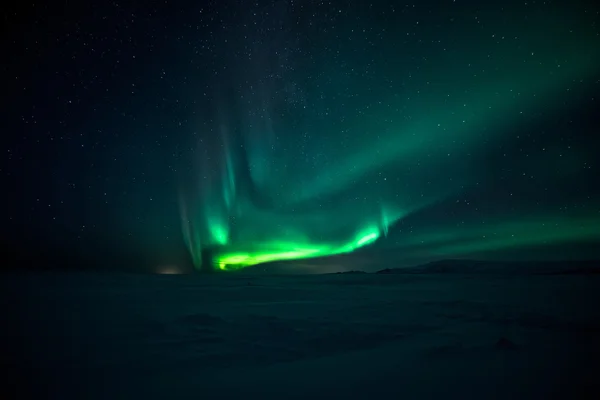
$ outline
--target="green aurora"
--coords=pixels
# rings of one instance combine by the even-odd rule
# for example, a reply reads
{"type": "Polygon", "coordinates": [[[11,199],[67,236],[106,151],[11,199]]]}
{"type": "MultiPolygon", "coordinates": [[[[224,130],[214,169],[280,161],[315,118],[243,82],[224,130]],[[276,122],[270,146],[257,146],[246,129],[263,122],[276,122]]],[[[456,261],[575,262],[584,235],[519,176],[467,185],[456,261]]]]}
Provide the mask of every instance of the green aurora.
{"type": "MultiPolygon", "coordinates": [[[[495,4],[481,5],[475,19],[463,9],[447,22],[424,19],[419,27],[390,22],[380,34],[382,45],[368,47],[332,35],[321,39],[318,48],[306,41],[295,42],[304,56],[290,57],[273,72],[255,60],[237,68],[232,67],[231,84],[245,88],[239,97],[223,95],[216,108],[212,139],[199,142],[196,154],[197,175],[182,189],[180,199],[182,227],[188,249],[197,268],[202,268],[202,249],[214,249],[214,265],[226,271],[272,261],[312,258],[353,252],[366,246],[394,247],[424,257],[456,257],[535,245],[551,246],[572,241],[600,240],[600,216],[597,205],[588,201],[572,215],[564,211],[574,200],[561,195],[594,160],[587,148],[566,148],[561,138],[542,136],[540,121],[585,101],[587,85],[595,80],[600,67],[597,35],[585,28],[591,16],[577,8],[528,13],[515,7],[509,12],[495,4]],[[476,203],[478,208],[494,208],[483,217],[473,212],[455,216],[454,211],[419,220],[419,216],[447,204],[471,204],[461,199],[476,190],[492,193],[476,203]],[[405,38],[407,30],[435,31],[442,44],[430,44],[427,50],[416,52],[420,44],[405,38]],[[522,157],[521,132],[541,145],[522,157]],[[503,197],[521,193],[522,202],[508,206],[503,197]],[[508,152],[508,162],[485,166],[488,161],[508,152]],[[315,61],[310,69],[302,66],[308,54],[315,61]],[[537,193],[526,197],[533,184],[537,193]]],[[[276,44],[265,40],[263,53],[279,54],[287,41],[296,37],[292,28],[276,44]]]]}

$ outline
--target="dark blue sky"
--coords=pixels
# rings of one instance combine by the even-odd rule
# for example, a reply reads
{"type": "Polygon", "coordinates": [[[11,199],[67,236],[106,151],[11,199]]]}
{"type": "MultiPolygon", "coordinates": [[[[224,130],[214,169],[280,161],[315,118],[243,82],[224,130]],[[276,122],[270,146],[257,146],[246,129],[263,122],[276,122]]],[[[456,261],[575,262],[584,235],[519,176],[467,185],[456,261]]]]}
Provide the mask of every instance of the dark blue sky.
{"type": "Polygon", "coordinates": [[[396,263],[408,264],[446,257],[531,258],[597,258],[600,215],[598,180],[598,85],[600,61],[598,7],[582,1],[528,2],[423,1],[418,3],[322,1],[229,1],[205,2],[92,2],[83,4],[19,5],[4,14],[1,121],[4,154],[0,172],[4,194],[2,241],[20,254],[34,255],[36,262],[52,255],[53,262],[68,259],[76,267],[152,270],[163,264],[191,265],[191,253],[215,240],[215,226],[228,230],[226,254],[289,252],[284,246],[320,248],[322,256],[345,250],[362,230],[377,225],[377,242],[343,257],[364,260],[365,254],[392,254],[396,263]],[[187,209],[194,210],[192,221],[181,218],[182,192],[187,209]],[[183,232],[191,226],[198,235],[186,246],[183,232]],[[227,159],[235,165],[235,172],[223,175],[227,159]]]}

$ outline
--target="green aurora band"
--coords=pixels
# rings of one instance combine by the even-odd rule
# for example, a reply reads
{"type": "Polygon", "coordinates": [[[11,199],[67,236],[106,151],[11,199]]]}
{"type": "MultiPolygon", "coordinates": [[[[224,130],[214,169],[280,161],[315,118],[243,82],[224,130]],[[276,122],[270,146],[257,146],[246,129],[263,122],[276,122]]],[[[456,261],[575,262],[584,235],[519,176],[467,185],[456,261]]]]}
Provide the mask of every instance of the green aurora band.
{"type": "MultiPolygon", "coordinates": [[[[552,113],[576,101],[600,68],[597,37],[584,30],[563,36],[573,18],[585,18],[568,11],[528,19],[527,23],[489,21],[486,32],[502,32],[503,41],[482,38],[480,26],[446,32],[447,48],[408,71],[397,58],[380,56],[381,66],[375,62],[371,76],[347,76],[329,68],[324,54],[319,76],[305,85],[303,92],[311,107],[292,106],[276,96],[290,80],[308,82],[297,75],[267,84],[262,77],[245,74],[239,87],[250,86],[241,104],[223,96],[216,109],[215,140],[200,142],[196,153],[197,171],[192,184],[183,187],[179,198],[184,239],[197,268],[202,268],[202,249],[213,249],[214,264],[221,270],[234,270],[271,261],[320,257],[348,253],[380,241],[394,225],[424,209],[457,196],[486,178],[484,169],[478,165],[487,153],[514,139],[514,131],[535,123],[535,116],[552,113]],[[383,81],[392,79],[405,82],[401,91],[383,81]],[[446,58],[445,54],[453,51],[461,57],[446,58]],[[390,72],[390,65],[396,65],[399,70],[390,72]],[[353,94],[343,97],[350,87],[353,94]]],[[[600,239],[600,220],[593,205],[581,218],[557,220],[551,215],[527,219],[518,214],[504,216],[484,226],[472,224],[457,228],[442,221],[409,237],[402,236],[392,245],[413,253],[424,247],[427,255],[454,256],[538,244],[550,245],[576,239],[600,239]],[[545,229],[558,224],[563,229],[545,229]]],[[[339,45],[341,57],[347,57],[349,67],[362,65],[353,48],[339,45]]],[[[557,175],[540,171],[539,178],[557,184],[557,175]]],[[[544,171],[545,160],[540,159],[533,166],[544,171]]]]}

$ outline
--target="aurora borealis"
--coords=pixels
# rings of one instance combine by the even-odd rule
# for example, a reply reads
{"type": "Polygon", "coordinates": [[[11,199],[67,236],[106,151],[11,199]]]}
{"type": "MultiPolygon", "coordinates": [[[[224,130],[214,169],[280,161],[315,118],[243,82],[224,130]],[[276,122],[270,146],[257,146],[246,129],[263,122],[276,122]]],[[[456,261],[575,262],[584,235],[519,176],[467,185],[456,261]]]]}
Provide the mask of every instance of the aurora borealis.
{"type": "MultiPolygon", "coordinates": [[[[335,22],[319,23],[311,31],[297,5],[281,3],[263,9],[262,25],[254,27],[241,21],[219,39],[231,44],[226,51],[236,55],[223,62],[224,71],[214,91],[220,93],[213,112],[219,116],[209,128],[212,138],[202,137],[195,153],[197,170],[180,199],[184,237],[197,266],[202,247],[218,246],[215,263],[222,269],[235,269],[263,262],[349,253],[368,245],[405,248],[408,254],[426,246],[428,256],[457,257],[539,244],[547,245],[600,238],[600,216],[596,203],[577,200],[577,216],[557,212],[562,207],[541,193],[526,198],[529,184],[550,196],[595,162],[579,145],[561,143],[570,132],[544,133],[544,120],[590,101],[588,87],[596,82],[599,63],[598,34],[590,31],[585,10],[562,6],[483,4],[475,6],[452,2],[440,12],[419,4],[426,11],[418,17],[409,6],[400,6],[393,18],[375,7],[345,6],[334,17],[332,7],[322,6],[335,22]],[[479,211],[464,214],[452,222],[453,209],[433,223],[418,221],[410,238],[400,233],[403,220],[454,203],[469,204],[465,197],[488,191],[492,198],[471,201],[479,211]],[[506,210],[496,204],[504,195],[521,197],[519,205],[506,210]],[[505,158],[501,165],[486,165],[500,150],[505,158]],[[522,160],[524,141],[535,144],[522,160]],[[314,44],[314,34],[333,30],[314,44]],[[280,20],[266,17],[275,10],[279,12],[280,20]],[[482,209],[496,207],[489,215],[482,209]]],[[[563,200],[565,211],[573,199],[563,200]]]]}
{"type": "Polygon", "coordinates": [[[113,0],[112,1],[7,2],[2,14],[0,82],[0,192],[1,303],[6,304],[2,334],[3,398],[110,399],[285,399],[446,398],[475,399],[598,398],[600,359],[600,1],[583,0],[113,0]]]}
{"type": "Polygon", "coordinates": [[[585,1],[531,2],[422,1],[414,3],[287,0],[247,2],[228,0],[219,3],[146,5],[128,2],[68,9],[30,10],[30,21],[14,25],[14,41],[6,41],[6,54],[14,54],[4,73],[12,102],[6,104],[6,124],[14,134],[7,142],[8,156],[2,167],[8,194],[7,237],[19,231],[30,240],[53,248],[78,249],[86,260],[126,260],[154,271],[191,264],[200,270],[207,250],[218,268],[232,270],[273,261],[296,261],[299,269],[318,259],[310,271],[325,271],[321,257],[333,255],[342,269],[353,269],[354,260],[386,259],[395,265],[409,265],[444,258],[505,258],[516,259],[597,258],[600,238],[597,114],[600,53],[597,9],[585,1]],[[37,23],[41,15],[64,15],[57,29],[37,23]]]}

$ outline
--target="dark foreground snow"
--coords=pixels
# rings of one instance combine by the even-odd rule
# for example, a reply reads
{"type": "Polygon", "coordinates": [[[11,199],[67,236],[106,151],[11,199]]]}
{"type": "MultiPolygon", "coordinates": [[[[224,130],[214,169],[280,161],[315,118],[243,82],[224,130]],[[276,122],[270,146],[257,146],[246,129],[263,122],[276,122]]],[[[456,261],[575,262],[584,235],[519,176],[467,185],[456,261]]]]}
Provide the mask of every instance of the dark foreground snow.
{"type": "Polygon", "coordinates": [[[600,275],[502,276],[467,274],[377,275],[373,274],[265,277],[230,274],[211,276],[147,276],[43,273],[3,275],[0,285],[5,312],[0,341],[4,371],[2,392],[18,398],[87,399],[210,399],[214,398],[257,399],[323,398],[466,399],[600,398],[600,275]]]}

